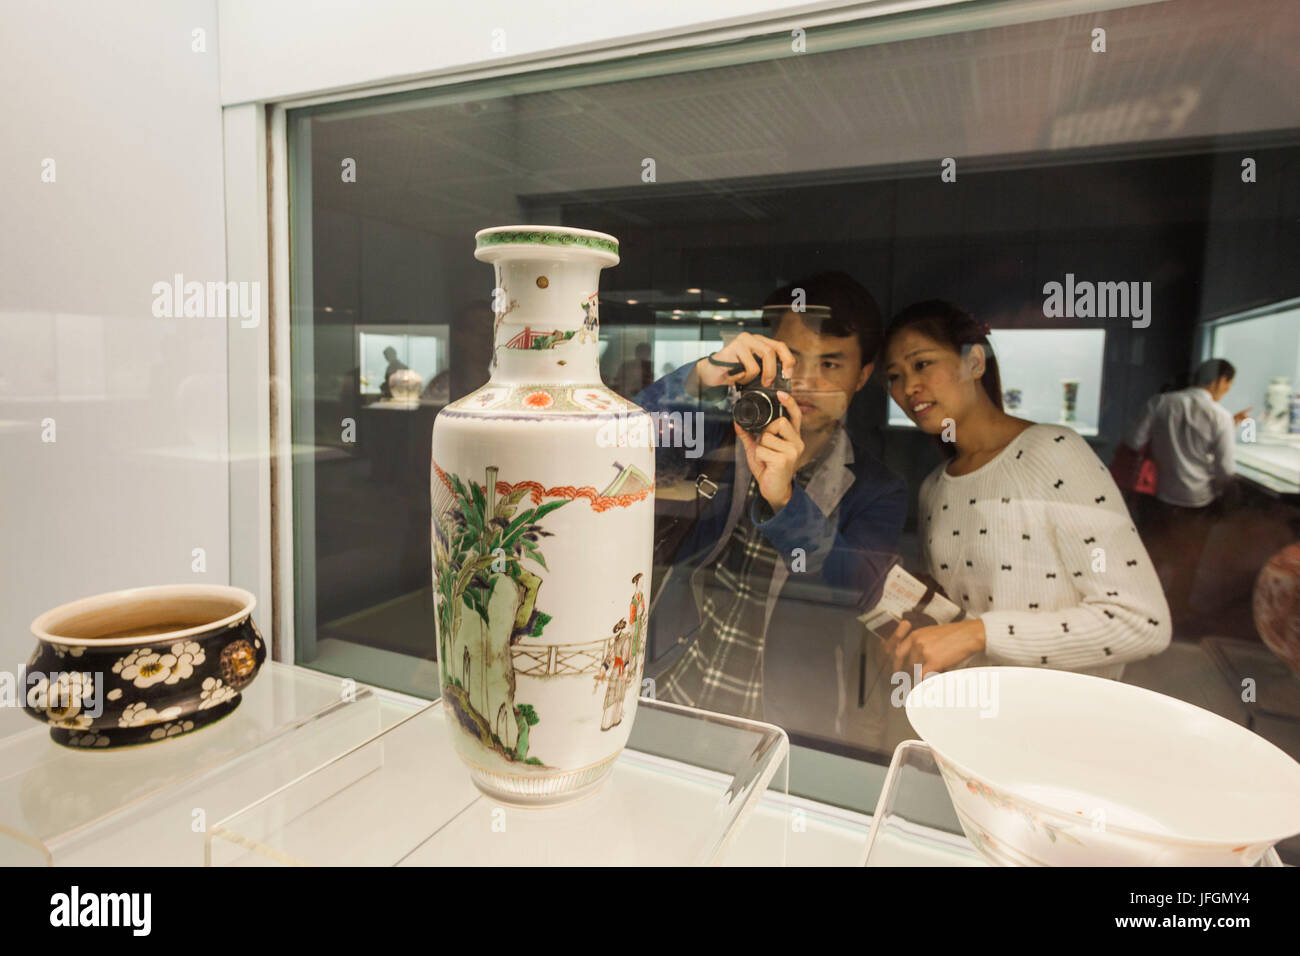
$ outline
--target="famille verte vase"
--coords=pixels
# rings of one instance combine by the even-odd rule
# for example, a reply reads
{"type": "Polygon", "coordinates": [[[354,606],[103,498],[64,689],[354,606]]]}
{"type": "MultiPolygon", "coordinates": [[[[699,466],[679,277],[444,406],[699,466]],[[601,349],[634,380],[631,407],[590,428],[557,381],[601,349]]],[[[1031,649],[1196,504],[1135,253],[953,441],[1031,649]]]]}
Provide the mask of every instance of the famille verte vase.
{"type": "Polygon", "coordinates": [[[639,693],[648,633],[646,611],[653,549],[654,459],[649,415],[601,384],[598,365],[598,281],[600,269],[619,263],[617,239],[599,232],[544,226],[509,226],[477,232],[475,257],[493,265],[494,351],[489,384],[441,410],[433,430],[431,476],[434,588],[443,703],[455,747],[479,789],[502,803],[524,806],[559,805],[596,791],[628,739],[639,693]]]}
{"type": "Polygon", "coordinates": [[[242,691],[253,681],[268,653],[251,616],[255,603],[253,594],[235,587],[200,585],[162,585],[108,593],[80,599],[42,614],[31,625],[38,645],[25,667],[23,705],[30,716],[49,725],[53,742],[81,750],[103,750],[152,743],[183,736],[221,720],[239,706],[242,691]]]}

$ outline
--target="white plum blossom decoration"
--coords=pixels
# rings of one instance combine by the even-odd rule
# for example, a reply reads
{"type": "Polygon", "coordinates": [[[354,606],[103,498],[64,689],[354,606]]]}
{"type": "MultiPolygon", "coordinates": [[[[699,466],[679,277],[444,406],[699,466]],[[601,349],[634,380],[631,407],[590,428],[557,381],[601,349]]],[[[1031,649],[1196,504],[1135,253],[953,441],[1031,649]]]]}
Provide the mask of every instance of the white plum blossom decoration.
{"type": "Polygon", "coordinates": [[[83,713],[74,716],[58,720],[51,719],[49,722],[54,726],[67,729],[76,730],[84,730],[90,727],[93,721],[93,718],[83,713]]]}
{"type": "Polygon", "coordinates": [[[135,648],[125,657],[114,663],[113,672],[121,675],[124,680],[130,680],[135,687],[145,688],[161,682],[176,683],[170,677],[179,660],[174,654],[168,653],[159,654],[147,647],[135,648]]]}
{"type": "Polygon", "coordinates": [[[77,718],[81,711],[83,702],[94,694],[94,678],[92,674],[79,672],[65,672],[58,675],[52,687],[48,676],[43,676],[28,690],[27,699],[28,706],[34,710],[44,710],[49,722],[56,725],[74,727],[84,726],[77,718]]]}
{"type": "Polygon", "coordinates": [[[160,712],[150,708],[143,700],[128,704],[118,722],[120,727],[131,727],[144,726],[173,719],[181,713],[181,708],[177,706],[168,707],[160,712]]]}
{"type": "Polygon", "coordinates": [[[172,644],[168,650],[156,653],[152,648],[144,647],[134,649],[125,657],[114,663],[112,671],[139,688],[145,688],[160,683],[172,686],[193,675],[194,668],[204,663],[206,656],[200,644],[193,641],[182,641],[172,644]]]}
{"type": "Polygon", "coordinates": [[[79,747],[105,747],[109,745],[109,737],[92,731],[87,733],[74,733],[69,736],[68,744],[79,747]]]}
{"type": "Polygon", "coordinates": [[[150,734],[150,740],[157,740],[178,735],[192,730],[195,727],[193,721],[187,720],[168,723],[153,729],[150,734]]]}
{"type": "Polygon", "coordinates": [[[170,685],[192,676],[194,668],[203,664],[206,658],[204,650],[199,643],[192,641],[175,642],[171,647],[171,656],[175,657],[176,661],[171,674],[165,682],[170,685]]]}
{"type": "Polygon", "coordinates": [[[208,709],[230,700],[235,696],[236,692],[234,688],[224,684],[221,678],[209,677],[203,680],[199,709],[208,709]]]}

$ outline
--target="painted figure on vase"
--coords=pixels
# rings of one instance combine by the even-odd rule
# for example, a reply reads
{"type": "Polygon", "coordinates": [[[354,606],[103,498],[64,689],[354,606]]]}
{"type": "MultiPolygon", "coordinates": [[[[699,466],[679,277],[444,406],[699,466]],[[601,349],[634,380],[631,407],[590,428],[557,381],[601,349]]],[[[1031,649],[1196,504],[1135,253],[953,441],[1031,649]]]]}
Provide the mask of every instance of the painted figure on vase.
{"type": "Polygon", "coordinates": [[[597,686],[603,681],[606,685],[601,730],[607,730],[621,723],[628,690],[639,685],[643,664],[645,609],[644,595],[639,585],[643,574],[639,573],[632,579],[637,588],[629,603],[628,615],[616,623],[604,657],[595,678],[597,686]]]}
{"type": "Polygon", "coordinates": [[[597,688],[603,680],[605,684],[601,729],[608,730],[620,723],[623,715],[623,704],[629,684],[628,670],[631,642],[626,620],[620,619],[614,626],[614,635],[608,642],[605,656],[596,677],[597,688]]]}
{"type": "Polygon", "coordinates": [[[580,343],[585,342],[598,342],[598,293],[593,293],[583,300],[581,304],[584,314],[583,324],[577,335],[576,341],[580,343]]]}
{"type": "Polygon", "coordinates": [[[639,583],[644,574],[638,573],[633,577],[632,582],[637,587],[630,602],[628,619],[633,633],[631,653],[638,669],[636,676],[639,682],[640,671],[643,666],[644,660],[643,649],[645,637],[645,598],[639,583]]]}

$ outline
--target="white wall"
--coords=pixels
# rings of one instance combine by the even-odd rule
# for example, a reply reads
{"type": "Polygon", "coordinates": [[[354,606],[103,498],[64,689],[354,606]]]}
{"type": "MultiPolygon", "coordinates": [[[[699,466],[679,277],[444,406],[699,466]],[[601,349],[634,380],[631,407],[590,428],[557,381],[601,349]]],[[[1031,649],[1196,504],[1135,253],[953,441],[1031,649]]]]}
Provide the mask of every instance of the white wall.
{"type": "Polygon", "coordinates": [[[181,272],[187,280],[221,280],[225,270],[216,0],[155,0],[105,3],[100,0],[62,0],[51,4],[4,4],[0,11],[0,298],[0,671],[16,668],[34,647],[27,625],[38,612],[85,594],[142,584],[228,581],[226,326],[220,319],[152,317],[153,284],[181,272]],[[191,51],[193,29],[206,29],[206,53],[191,51]],[[192,571],[194,548],[206,549],[206,574],[192,571]],[[42,163],[53,158],[55,181],[42,182],[42,163]],[[54,419],[54,442],[42,441],[44,419],[54,419]]]}
{"type": "MultiPolygon", "coordinates": [[[[735,25],[750,27],[773,15],[809,14],[851,5],[844,0],[796,3],[789,0],[658,0],[494,0],[478,3],[455,0],[275,0],[218,0],[223,43],[222,94],[223,104],[280,99],[530,57],[543,52],[568,51],[664,37],[690,29],[735,25]],[[503,38],[504,51],[493,49],[503,38]]],[[[952,0],[911,0],[875,4],[881,7],[949,4],[952,0]]]]}

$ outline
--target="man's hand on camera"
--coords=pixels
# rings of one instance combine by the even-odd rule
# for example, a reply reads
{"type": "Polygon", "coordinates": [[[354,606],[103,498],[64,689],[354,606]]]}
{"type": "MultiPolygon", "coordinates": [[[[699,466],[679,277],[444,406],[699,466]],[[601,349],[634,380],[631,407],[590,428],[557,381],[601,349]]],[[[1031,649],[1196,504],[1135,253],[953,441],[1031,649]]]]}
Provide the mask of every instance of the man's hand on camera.
{"type": "Polygon", "coordinates": [[[792,494],[794,476],[805,447],[800,432],[802,413],[796,401],[786,391],[778,391],[777,395],[785,409],[788,417],[776,418],[757,438],[733,422],[738,438],[743,444],[750,469],[757,481],[759,492],[771,507],[774,513],[778,513],[789,501],[792,494]]]}
{"type": "Polygon", "coordinates": [[[747,383],[761,374],[761,385],[772,386],[778,371],[783,371],[787,378],[792,377],[795,365],[793,354],[784,342],[743,331],[712,356],[719,362],[741,362],[743,370],[733,372],[713,364],[706,359],[698,360],[694,373],[703,387],[715,387],[747,383]]]}

